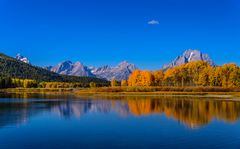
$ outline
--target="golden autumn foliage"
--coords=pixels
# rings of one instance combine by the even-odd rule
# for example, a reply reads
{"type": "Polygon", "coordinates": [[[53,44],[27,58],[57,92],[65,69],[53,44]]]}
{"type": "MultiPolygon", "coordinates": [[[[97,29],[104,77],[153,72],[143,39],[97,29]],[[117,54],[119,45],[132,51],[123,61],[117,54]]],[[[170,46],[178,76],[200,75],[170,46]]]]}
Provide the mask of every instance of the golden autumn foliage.
{"type": "Polygon", "coordinates": [[[122,80],[121,82],[121,86],[128,86],[128,84],[127,80],[122,80]]]}
{"type": "Polygon", "coordinates": [[[141,71],[139,70],[135,70],[135,72],[134,70],[130,76],[129,75],[128,82],[128,86],[141,86],[141,83],[140,85],[141,81],[140,82],[141,78],[141,73],[140,75],[141,71]]]}
{"type": "Polygon", "coordinates": [[[117,80],[113,79],[112,81],[111,79],[111,85],[112,87],[119,86],[119,84],[117,80]]]}
{"type": "Polygon", "coordinates": [[[164,71],[160,70],[151,72],[149,71],[144,70],[144,71],[139,70],[135,70],[129,77],[128,82],[128,86],[174,86],[178,87],[193,86],[201,86],[224,87],[240,87],[240,69],[237,65],[233,64],[226,64],[222,66],[218,66],[214,67],[209,65],[207,62],[203,61],[195,61],[185,64],[168,69],[164,71]]]}
{"type": "Polygon", "coordinates": [[[164,84],[163,85],[164,76],[164,72],[161,70],[157,71],[155,71],[152,73],[154,77],[154,85],[157,86],[163,86],[164,84]]]}
{"type": "Polygon", "coordinates": [[[89,86],[91,87],[89,88],[95,88],[96,87],[96,83],[94,82],[90,82],[89,86]]]}
{"type": "Polygon", "coordinates": [[[34,88],[38,87],[38,82],[36,80],[26,79],[19,79],[15,78],[10,80],[13,80],[11,81],[12,87],[17,87],[30,88],[34,88]]]}
{"type": "Polygon", "coordinates": [[[152,73],[152,72],[146,70],[142,71],[138,70],[135,70],[129,77],[128,81],[128,85],[131,86],[152,86],[154,83],[154,77],[152,73]]]}
{"type": "MultiPolygon", "coordinates": [[[[9,87],[14,88],[50,88],[48,89],[53,88],[73,88],[88,87],[88,86],[84,86],[84,84],[76,82],[76,83],[59,82],[39,82],[35,80],[27,79],[22,79],[15,78],[11,79],[11,86],[9,87]]],[[[89,87],[97,87],[97,84],[95,82],[91,82],[89,83],[89,87]]],[[[0,80],[0,86],[1,84],[1,78],[0,80]]]]}
{"type": "Polygon", "coordinates": [[[237,71],[236,70],[238,69],[237,65],[233,64],[226,64],[222,66],[222,85],[225,87],[230,87],[234,86],[235,83],[233,82],[236,80],[232,79],[231,78],[235,75],[237,71]]]}

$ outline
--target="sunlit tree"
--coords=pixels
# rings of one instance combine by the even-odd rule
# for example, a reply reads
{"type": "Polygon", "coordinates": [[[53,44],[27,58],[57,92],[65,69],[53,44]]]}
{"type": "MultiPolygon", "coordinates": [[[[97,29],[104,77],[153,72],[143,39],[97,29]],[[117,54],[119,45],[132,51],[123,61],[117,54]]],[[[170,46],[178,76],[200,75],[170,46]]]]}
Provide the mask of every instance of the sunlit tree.
{"type": "Polygon", "coordinates": [[[119,84],[117,80],[113,79],[112,81],[111,79],[111,85],[112,87],[119,86],[119,84]]]}
{"type": "Polygon", "coordinates": [[[128,86],[128,84],[127,80],[121,80],[121,86],[128,86]]]}

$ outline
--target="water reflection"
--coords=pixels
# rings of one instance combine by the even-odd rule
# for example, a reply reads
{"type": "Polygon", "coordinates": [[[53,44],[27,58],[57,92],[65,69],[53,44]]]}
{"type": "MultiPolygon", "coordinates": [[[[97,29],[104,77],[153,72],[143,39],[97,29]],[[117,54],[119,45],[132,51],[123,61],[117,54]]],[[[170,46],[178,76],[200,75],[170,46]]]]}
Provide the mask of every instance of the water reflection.
{"type": "Polygon", "coordinates": [[[172,118],[191,128],[200,127],[209,123],[214,119],[222,120],[226,122],[234,123],[239,119],[240,113],[240,102],[234,101],[208,99],[188,97],[165,97],[143,96],[134,96],[116,97],[118,96],[110,97],[77,97],[66,95],[57,95],[55,96],[30,94],[32,95],[20,95],[13,94],[5,96],[0,99],[0,127],[4,127],[10,125],[18,125],[27,121],[31,117],[46,111],[49,112],[55,113],[63,118],[80,117],[88,113],[94,112],[101,113],[107,113],[114,112],[123,117],[132,116],[138,116],[136,117],[146,116],[154,114],[165,114],[167,117],[172,118]]]}
{"type": "Polygon", "coordinates": [[[228,101],[213,100],[203,99],[191,99],[181,98],[177,99],[167,98],[160,98],[162,99],[147,97],[140,99],[132,99],[128,100],[128,103],[131,114],[132,113],[139,116],[142,115],[147,115],[155,113],[164,113],[167,117],[171,117],[191,127],[196,127],[204,125],[210,122],[214,119],[224,120],[226,122],[236,122],[240,115],[240,102],[228,101]]]}

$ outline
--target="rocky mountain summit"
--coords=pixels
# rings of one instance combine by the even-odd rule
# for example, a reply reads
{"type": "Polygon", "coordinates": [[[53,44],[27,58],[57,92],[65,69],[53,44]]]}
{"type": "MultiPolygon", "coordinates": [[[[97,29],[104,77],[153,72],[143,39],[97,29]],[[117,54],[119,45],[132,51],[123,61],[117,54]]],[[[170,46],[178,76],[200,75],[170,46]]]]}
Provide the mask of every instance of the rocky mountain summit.
{"type": "Polygon", "coordinates": [[[120,63],[115,67],[111,67],[107,65],[101,67],[95,68],[97,67],[88,67],[79,62],[74,63],[70,61],[64,61],[64,62],[57,64],[59,65],[46,67],[45,68],[53,72],[55,72],[59,74],[69,75],[76,76],[84,76],[95,77],[110,80],[115,79],[120,81],[121,80],[127,80],[129,75],[135,70],[138,68],[133,64],[131,64],[126,61],[124,61],[120,63]]]}
{"type": "Polygon", "coordinates": [[[61,63],[60,63],[57,65],[52,67],[48,67],[49,70],[56,73],[65,75],[80,76],[93,76],[90,69],[79,62],[73,63],[70,61],[65,61],[61,63]]]}
{"type": "Polygon", "coordinates": [[[198,50],[193,50],[190,49],[186,50],[183,54],[183,55],[177,57],[171,62],[163,66],[164,71],[165,70],[169,68],[173,68],[173,67],[188,63],[189,62],[201,60],[203,61],[207,61],[211,66],[215,66],[214,62],[213,62],[207,54],[203,54],[202,52],[198,50]]]}
{"type": "Polygon", "coordinates": [[[95,77],[102,78],[106,78],[108,80],[116,79],[117,80],[127,80],[129,76],[133,71],[137,69],[137,67],[133,64],[128,63],[127,61],[124,61],[120,63],[115,67],[111,67],[107,66],[99,67],[98,69],[91,71],[97,76],[95,77]]]}

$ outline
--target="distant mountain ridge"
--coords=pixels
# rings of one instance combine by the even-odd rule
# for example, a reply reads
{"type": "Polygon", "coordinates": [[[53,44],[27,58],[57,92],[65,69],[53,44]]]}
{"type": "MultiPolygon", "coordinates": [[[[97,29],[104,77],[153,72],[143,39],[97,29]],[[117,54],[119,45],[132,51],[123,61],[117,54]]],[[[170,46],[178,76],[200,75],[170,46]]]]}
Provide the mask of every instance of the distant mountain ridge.
{"type": "MultiPolygon", "coordinates": [[[[45,70],[48,70],[57,74],[71,76],[90,77],[111,80],[115,79],[119,81],[123,80],[127,80],[129,76],[134,70],[138,69],[135,64],[128,63],[127,61],[124,61],[120,63],[116,66],[115,67],[111,67],[107,65],[100,67],[90,67],[86,66],[80,62],[78,61],[74,63],[68,60],[63,62],[62,62],[55,66],[51,66],[45,67],[45,70]]],[[[207,61],[211,66],[215,66],[215,64],[212,60],[207,54],[203,54],[201,51],[188,49],[181,55],[175,58],[174,60],[167,64],[162,67],[163,71],[164,70],[177,66],[188,63],[188,62],[201,60],[203,61],[207,61]]],[[[16,59],[17,60],[23,62],[27,64],[31,64],[30,63],[27,57],[22,56],[21,54],[17,54],[16,59]]]]}
{"type": "MultiPolygon", "coordinates": [[[[65,61],[55,66],[44,67],[47,69],[53,72],[60,74],[75,76],[87,76],[100,78],[104,79],[111,80],[115,79],[119,81],[123,80],[127,80],[129,76],[134,70],[139,69],[133,64],[129,63],[126,61],[124,61],[120,63],[116,66],[115,67],[111,67],[107,65],[101,67],[95,68],[97,67],[88,67],[79,62],[74,63],[70,61],[65,61]]],[[[163,71],[164,70],[177,66],[188,63],[189,62],[201,60],[203,61],[207,61],[211,66],[215,66],[215,64],[212,60],[207,54],[203,54],[201,51],[188,49],[181,55],[175,58],[174,60],[167,64],[162,67],[163,71]]]]}
{"type": "Polygon", "coordinates": [[[183,53],[183,55],[176,57],[174,60],[167,64],[163,66],[163,68],[164,70],[175,67],[176,66],[177,66],[188,63],[188,62],[197,61],[199,60],[208,62],[211,66],[215,66],[215,64],[212,60],[207,54],[204,54],[201,52],[202,51],[189,49],[187,50],[183,53]]]}
{"type": "Polygon", "coordinates": [[[115,79],[119,81],[122,80],[127,80],[129,75],[135,70],[138,68],[133,64],[131,64],[126,61],[124,61],[120,63],[115,67],[111,67],[107,65],[101,67],[95,68],[97,67],[88,67],[79,62],[74,63],[70,61],[65,61],[55,66],[51,66],[45,67],[47,69],[53,72],[60,74],[76,76],[88,76],[100,78],[110,80],[115,79]]]}
{"type": "Polygon", "coordinates": [[[127,80],[129,76],[133,71],[137,69],[136,65],[126,62],[128,61],[124,61],[120,63],[115,67],[111,67],[107,66],[100,67],[97,69],[93,69],[92,72],[96,77],[101,78],[107,78],[105,79],[110,80],[115,79],[120,81],[121,80],[127,80]]]}

